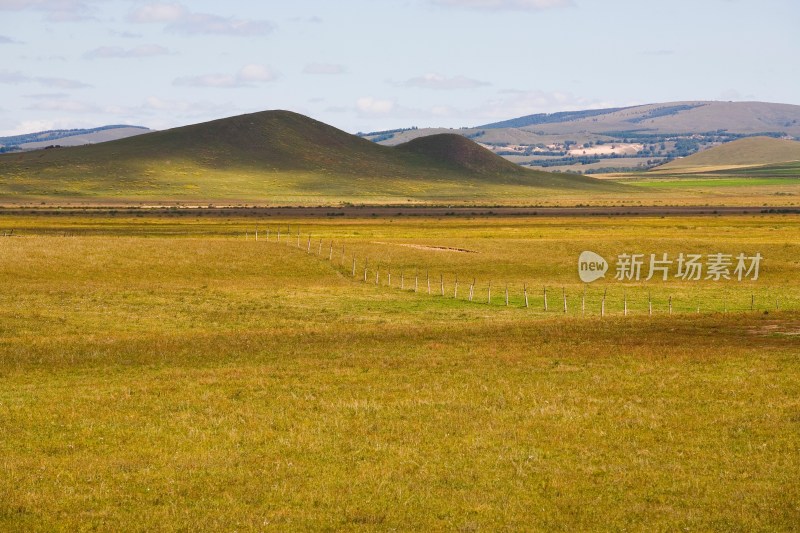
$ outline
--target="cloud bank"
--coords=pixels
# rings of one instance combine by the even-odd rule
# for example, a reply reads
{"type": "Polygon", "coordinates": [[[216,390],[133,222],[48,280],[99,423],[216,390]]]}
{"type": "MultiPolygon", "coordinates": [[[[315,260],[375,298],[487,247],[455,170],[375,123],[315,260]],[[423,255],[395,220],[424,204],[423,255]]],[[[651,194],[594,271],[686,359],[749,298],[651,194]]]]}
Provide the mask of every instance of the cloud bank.
{"type": "Polygon", "coordinates": [[[166,24],[167,30],[179,33],[192,34],[211,34],[241,36],[249,36],[264,35],[271,32],[275,28],[269,21],[239,19],[204,13],[194,12],[183,5],[178,3],[149,3],[131,11],[127,18],[129,22],[140,23],[159,23],[166,24]]]}

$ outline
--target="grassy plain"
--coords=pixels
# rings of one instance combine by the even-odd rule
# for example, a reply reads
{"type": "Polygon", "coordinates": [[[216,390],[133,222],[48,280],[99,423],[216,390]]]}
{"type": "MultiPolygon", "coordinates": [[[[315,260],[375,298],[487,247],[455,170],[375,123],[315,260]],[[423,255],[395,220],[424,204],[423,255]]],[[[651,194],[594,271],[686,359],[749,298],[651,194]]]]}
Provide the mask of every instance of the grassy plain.
{"type": "Polygon", "coordinates": [[[16,237],[0,239],[0,497],[0,530],[462,530],[793,530],[800,521],[800,264],[799,219],[790,215],[692,218],[438,219],[262,220],[257,243],[252,219],[26,217],[0,218],[16,237]],[[576,255],[585,248],[608,256],[625,252],[760,252],[765,258],[759,282],[657,282],[624,285],[610,280],[589,287],[586,317],[577,305],[584,286],[576,282],[576,255]],[[440,271],[445,277],[448,297],[410,291],[412,271],[429,270],[437,293],[440,271]],[[554,294],[549,312],[544,312],[539,288],[546,284],[554,294]],[[608,316],[599,318],[599,297],[608,287],[608,316]],[[498,287],[491,306],[482,301],[489,280],[498,287]],[[353,254],[360,280],[368,257],[368,284],[351,277],[353,254]],[[478,278],[475,302],[467,302],[468,280],[478,278]],[[520,297],[523,282],[532,287],[528,310],[520,297]],[[646,313],[646,292],[653,293],[656,314],[646,313]],[[630,315],[622,316],[622,290],[630,297],[630,315]],[[451,297],[456,273],[463,282],[458,299],[451,297]],[[570,299],[566,317],[560,304],[562,286],[570,299]],[[666,315],[667,297],[674,297],[675,314],[666,315]],[[502,292],[508,282],[512,296],[507,308],[502,292]],[[402,271],[406,290],[397,288],[402,271]]]}

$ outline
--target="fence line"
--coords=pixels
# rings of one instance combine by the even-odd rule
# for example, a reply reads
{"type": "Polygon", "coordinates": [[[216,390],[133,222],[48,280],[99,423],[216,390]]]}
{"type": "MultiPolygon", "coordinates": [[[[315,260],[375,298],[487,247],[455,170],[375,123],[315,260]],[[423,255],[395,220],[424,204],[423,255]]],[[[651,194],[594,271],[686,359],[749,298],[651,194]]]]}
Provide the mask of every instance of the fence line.
{"type": "MultiPolygon", "coordinates": [[[[413,288],[406,289],[405,278],[405,269],[400,269],[400,284],[396,287],[392,286],[391,266],[386,262],[386,283],[382,285],[380,275],[381,261],[374,261],[374,286],[392,288],[403,291],[419,293],[419,267],[415,267],[413,288]]],[[[622,286],[621,308],[616,308],[625,318],[636,308],[638,314],[652,316],[657,313],[658,307],[654,305],[652,290],[647,289],[645,301],[640,300],[642,307],[631,307],[628,291],[631,286],[622,286]]],[[[459,298],[459,286],[458,273],[454,273],[452,300],[490,306],[494,304],[492,297],[492,280],[486,280],[486,300],[484,304],[475,301],[477,278],[472,279],[466,299],[459,298]]],[[[515,293],[511,290],[508,282],[504,282],[504,306],[511,307],[530,308],[530,300],[527,281],[522,283],[520,292],[515,293]]],[[[770,298],[769,307],[759,306],[756,297],[756,291],[752,290],[749,299],[746,303],[740,301],[740,306],[729,307],[730,302],[726,299],[722,301],[722,313],[728,313],[730,309],[738,311],[768,311],[773,309],[770,298]]],[[[338,265],[334,264],[334,252],[335,242],[331,239],[328,250],[327,261],[332,267],[341,271],[346,257],[346,249],[343,243],[338,265]]],[[[579,296],[573,296],[573,300],[579,298],[580,302],[580,316],[586,316],[587,309],[588,284],[584,284],[579,296]]],[[[603,286],[603,291],[599,303],[599,315],[604,318],[608,313],[608,286],[603,286]]],[[[701,313],[702,303],[695,299],[694,303],[684,300],[680,307],[684,312],[701,313]]],[[[298,228],[296,238],[296,247],[311,256],[312,235],[308,233],[305,248],[301,244],[301,232],[298,228]]],[[[677,309],[673,294],[668,294],[662,311],[671,316],[677,309]]],[[[541,293],[544,313],[550,313],[548,286],[543,283],[541,293]]],[[[445,272],[439,272],[440,285],[437,297],[447,298],[445,272]]],[[[562,285],[562,314],[569,314],[569,300],[567,288],[562,285]]],[[[371,270],[369,257],[364,257],[362,283],[367,283],[371,270]]],[[[430,269],[425,268],[425,279],[427,294],[433,296],[430,269]]],[[[327,260],[322,253],[325,239],[320,238],[316,255],[321,260],[327,260]]],[[[350,273],[352,278],[356,279],[357,257],[353,253],[350,273]]],[[[268,229],[260,233],[264,241],[269,243],[272,232],[268,229]]],[[[781,310],[781,296],[774,296],[774,310],[781,310]]],[[[288,226],[285,233],[287,245],[292,246],[291,230],[288,226]]],[[[719,312],[719,300],[711,300],[718,305],[706,307],[709,312],[719,312]]],[[[274,242],[280,244],[282,236],[280,228],[275,231],[274,242]]],[[[259,242],[259,231],[257,227],[253,233],[255,242],[259,242]]],[[[250,231],[245,231],[245,238],[249,239],[250,231]]]]}

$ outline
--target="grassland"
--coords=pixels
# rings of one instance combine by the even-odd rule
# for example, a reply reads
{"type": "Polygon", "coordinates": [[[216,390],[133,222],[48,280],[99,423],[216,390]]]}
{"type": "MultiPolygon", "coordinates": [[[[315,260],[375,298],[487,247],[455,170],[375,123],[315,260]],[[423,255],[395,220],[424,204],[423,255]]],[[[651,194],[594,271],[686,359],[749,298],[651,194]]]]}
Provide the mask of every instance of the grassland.
{"type": "Polygon", "coordinates": [[[800,160],[800,142],[766,137],[750,137],[723,144],[681,159],[677,159],[652,170],[652,174],[667,173],[688,173],[707,172],[715,169],[719,170],[738,169],[788,163],[796,165],[800,160]]]}
{"type": "Polygon", "coordinates": [[[0,509],[0,530],[464,530],[793,530],[800,521],[800,344],[799,283],[797,217],[773,216],[646,219],[482,219],[261,221],[259,242],[253,239],[253,219],[22,217],[0,219],[17,236],[0,239],[0,509]],[[586,317],[577,310],[576,253],[586,248],[606,254],[628,251],[760,251],[766,258],[760,282],[621,284],[609,281],[609,315],[598,317],[600,286],[592,286],[586,317]],[[512,286],[512,305],[506,307],[499,292],[492,305],[450,296],[454,275],[512,286]],[[448,298],[398,289],[398,274],[422,268],[448,276],[448,298]],[[526,310],[518,292],[522,283],[567,290],[571,305],[566,317],[556,302],[547,313],[537,300],[526,310]],[[393,271],[393,287],[383,273],[377,285],[352,279],[348,264],[352,256],[393,271]],[[316,255],[319,241],[336,243],[334,261],[316,255]],[[654,293],[657,313],[647,316],[643,294],[654,293]],[[631,314],[622,317],[621,290],[631,297],[631,314]],[[664,297],[674,296],[677,313],[667,316],[664,297]],[[747,310],[755,292],[756,312],[747,310]]]}

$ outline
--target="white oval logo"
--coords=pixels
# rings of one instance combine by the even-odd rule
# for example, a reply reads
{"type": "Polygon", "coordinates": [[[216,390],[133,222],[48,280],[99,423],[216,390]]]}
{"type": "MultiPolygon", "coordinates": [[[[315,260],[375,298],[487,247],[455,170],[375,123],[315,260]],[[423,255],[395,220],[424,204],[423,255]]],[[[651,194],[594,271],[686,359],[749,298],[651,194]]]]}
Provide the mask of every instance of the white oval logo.
{"type": "Polygon", "coordinates": [[[590,251],[585,251],[580,254],[578,262],[578,270],[581,281],[585,283],[590,283],[600,278],[604,277],[609,267],[608,263],[602,256],[590,251]]]}

